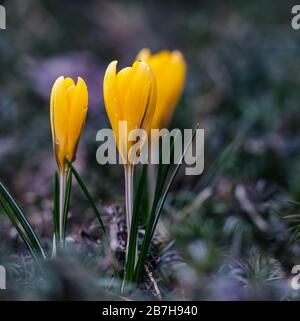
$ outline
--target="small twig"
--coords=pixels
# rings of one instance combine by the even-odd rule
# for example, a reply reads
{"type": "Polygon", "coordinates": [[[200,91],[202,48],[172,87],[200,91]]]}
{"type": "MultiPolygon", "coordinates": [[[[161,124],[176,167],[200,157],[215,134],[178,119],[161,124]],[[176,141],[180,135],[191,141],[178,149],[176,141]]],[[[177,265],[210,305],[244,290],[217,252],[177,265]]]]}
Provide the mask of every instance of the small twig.
{"type": "Polygon", "coordinates": [[[146,264],[145,266],[145,270],[149,279],[151,282],[153,286],[155,293],[155,294],[159,300],[162,300],[162,298],[158,285],[153,276],[152,271],[151,273],[149,269],[146,264]]]}
{"type": "Polygon", "coordinates": [[[212,188],[208,187],[199,193],[195,198],[192,203],[188,204],[183,208],[179,211],[179,215],[178,216],[182,218],[186,216],[191,212],[195,210],[200,208],[203,203],[212,195],[212,188]]]}
{"type": "Polygon", "coordinates": [[[253,222],[261,232],[267,232],[268,230],[268,224],[266,220],[264,220],[256,210],[254,205],[252,204],[247,195],[246,189],[245,189],[244,185],[238,184],[235,190],[235,195],[240,204],[241,208],[245,211],[253,222]]]}
{"type": "Polygon", "coordinates": [[[114,253],[117,251],[118,247],[118,225],[117,221],[115,217],[113,217],[111,221],[111,223],[109,227],[109,231],[110,241],[109,243],[111,251],[114,253]]]}

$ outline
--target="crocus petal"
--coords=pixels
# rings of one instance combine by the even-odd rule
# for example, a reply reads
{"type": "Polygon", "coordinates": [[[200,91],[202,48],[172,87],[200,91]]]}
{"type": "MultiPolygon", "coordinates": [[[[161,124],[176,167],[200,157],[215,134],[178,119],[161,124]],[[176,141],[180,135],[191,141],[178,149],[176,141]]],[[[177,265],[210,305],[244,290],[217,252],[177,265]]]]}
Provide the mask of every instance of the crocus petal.
{"type": "Polygon", "coordinates": [[[123,114],[128,123],[128,131],[138,128],[140,128],[142,124],[148,110],[149,101],[152,91],[153,78],[151,77],[152,73],[149,66],[143,62],[137,61],[133,64],[132,69],[131,79],[128,86],[127,93],[125,98],[125,102],[123,114]]]}
{"type": "Polygon", "coordinates": [[[157,128],[159,129],[168,126],[175,108],[182,93],[185,81],[186,65],[182,54],[178,51],[171,52],[166,50],[162,51],[157,54],[151,55],[150,51],[144,49],[138,54],[138,58],[141,59],[149,64],[155,76],[157,84],[157,102],[155,112],[152,123],[152,128],[157,128]]]}
{"type": "Polygon", "coordinates": [[[116,74],[116,68],[117,62],[113,61],[108,67],[104,76],[103,89],[105,106],[112,128],[115,132],[117,148],[121,157],[126,161],[128,150],[134,142],[127,143],[127,138],[128,134],[131,130],[141,128],[146,129],[150,128],[155,107],[156,101],[156,88],[154,76],[150,68],[145,62],[137,61],[130,67],[125,68],[116,74]],[[119,121],[127,121],[127,133],[124,128],[119,128],[119,121]]]}
{"type": "Polygon", "coordinates": [[[87,97],[88,95],[87,88],[83,80],[80,77],[76,86],[72,86],[68,88],[68,95],[70,98],[70,111],[67,132],[68,130],[68,138],[67,143],[66,156],[70,162],[74,160],[79,140],[83,126],[85,121],[87,110],[87,97]]]}
{"type": "Polygon", "coordinates": [[[67,89],[72,86],[75,86],[74,80],[72,78],[68,77],[64,79],[64,84],[66,89],[67,89]]]}
{"type": "Polygon", "coordinates": [[[69,107],[67,93],[63,77],[59,77],[55,83],[52,90],[51,97],[51,125],[53,140],[54,148],[57,162],[59,167],[62,168],[64,167],[64,154],[67,141],[67,133],[65,129],[67,125],[68,121],[69,107]]]}
{"type": "Polygon", "coordinates": [[[116,132],[121,118],[121,112],[118,95],[117,81],[116,68],[118,61],[114,61],[109,64],[106,70],[103,82],[103,94],[107,113],[113,130],[116,132]]]}
{"type": "Polygon", "coordinates": [[[123,119],[122,111],[124,110],[125,106],[125,99],[127,95],[128,89],[132,74],[132,69],[131,67],[127,67],[125,68],[124,68],[117,73],[117,88],[118,98],[120,105],[120,118],[123,119]]]}
{"type": "Polygon", "coordinates": [[[151,56],[151,52],[148,48],[144,48],[141,50],[140,51],[137,56],[137,60],[145,61],[151,56]]]}

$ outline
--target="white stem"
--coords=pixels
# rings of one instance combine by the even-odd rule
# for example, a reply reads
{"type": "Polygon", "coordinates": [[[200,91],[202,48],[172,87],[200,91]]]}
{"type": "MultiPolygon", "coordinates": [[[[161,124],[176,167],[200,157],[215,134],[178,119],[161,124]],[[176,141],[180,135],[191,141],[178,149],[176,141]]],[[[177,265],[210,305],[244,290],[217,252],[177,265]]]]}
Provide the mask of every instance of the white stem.
{"type": "Polygon", "coordinates": [[[52,248],[52,258],[55,258],[57,256],[57,252],[56,243],[55,233],[54,233],[53,237],[53,241],[52,245],[53,243],[52,248]]]}
{"type": "Polygon", "coordinates": [[[130,236],[130,232],[132,219],[133,203],[133,174],[134,170],[133,166],[129,165],[125,165],[124,167],[125,177],[125,193],[126,213],[127,233],[127,244],[126,249],[127,247],[126,254],[126,259],[127,257],[128,249],[130,236]]]}
{"type": "Polygon", "coordinates": [[[64,171],[60,171],[59,180],[60,193],[59,194],[59,241],[62,246],[64,246],[64,208],[65,194],[66,176],[66,172],[64,171]]]}

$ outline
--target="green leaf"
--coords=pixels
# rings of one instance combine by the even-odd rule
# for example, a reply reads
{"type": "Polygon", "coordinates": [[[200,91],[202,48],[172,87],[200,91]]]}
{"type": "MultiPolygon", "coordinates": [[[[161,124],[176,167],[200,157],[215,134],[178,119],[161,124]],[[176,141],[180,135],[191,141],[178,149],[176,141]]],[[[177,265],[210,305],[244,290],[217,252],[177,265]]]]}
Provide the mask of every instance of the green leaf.
{"type": "Polygon", "coordinates": [[[157,225],[162,209],[166,200],[168,194],[176,176],[178,173],[183,161],[185,155],[192,143],[196,133],[196,128],[194,131],[191,139],[187,146],[182,155],[179,164],[177,164],[169,180],[162,196],[158,204],[156,211],[154,223],[152,229],[151,240],[152,238],[157,225]]]}
{"type": "Polygon", "coordinates": [[[13,225],[16,229],[19,235],[22,239],[27,247],[29,251],[32,255],[34,257],[36,257],[36,253],[37,254],[33,246],[31,245],[30,240],[28,240],[24,232],[20,227],[17,221],[16,221],[11,209],[1,194],[0,199],[0,203],[7,215],[11,221],[13,225]]]}
{"type": "Polygon", "coordinates": [[[79,174],[73,166],[71,162],[69,162],[66,158],[66,162],[67,162],[70,169],[71,169],[72,173],[76,179],[83,193],[89,202],[94,211],[97,218],[105,234],[106,234],[106,232],[105,227],[101,218],[101,216],[97,208],[93,199],[86,186],[81,178],[79,174]]]}
{"type": "Polygon", "coordinates": [[[139,224],[142,225],[146,225],[149,218],[149,189],[147,177],[148,169],[148,164],[144,164],[142,167],[138,177],[134,186],[135,194],[134,198],[139,197],[139,201],[137,205],[138,206],[139,214],[139,224]]]}
{"type": "MultiPolygon", "coordinates": [[[[154,198],[152,206],[152,215],[154,215],[155,209],[157,206],[165,184],[171,166],[171,162],[168,164],[162,164],[162,155],[160,152],[160,162],[158,168],[157,182],[155,192],[154,198]]],[[[173,155],[174,151],[175,142],[179,134],[177,133],[172,142],[171,141],[170,151],[170,155],[173,155]]]]}
{"type": "Polygon", "coordinates": [[[134,277],[134,272],[136,261],[136,248],[138,237],[138,228],[139,218],[141,214],[142,198],[143,193],[144,195],[145,188],[147,185],[145,183],[147,176],[147,163],[143,167],[136,191],[134,200],[133,209],[132,221],[131,225],[129,242],[128,247],[128,254],[125,267],[125,282],[133,281],[134,277]]]}
{"type": "Polygon", "coordinates": [[[0,182],[0,186],[1,204],[5,212],[10,219],[13,224],[24,241],[32,254],[33,254],[33,250],[36,255],[42,258],[48,258],[44,250],[38,237],[34,231],[31,225],[27,219],[25,214],[12,195],[2,182],[0,182]],[[21,231],[18,224],[22,226],[23,234],[21,231]]]}
{"type": "MultiPolygon", "coordinates": [[[[162,209],[168,194],[171,186],[179,170],[185,155],[191,145],[196,133],[196,127],[193,132],[192,137],[190,141],[185,148],[180,161],[176,166],[168,182],[164,191],[163,190],[168,173],[170,168],[170,164],[165,165],[160,172],[161,177],[158,180],[154,199],[149,222],[148,222],[142,244],[140,253],[134,275],[134,280],[139,281],[142,277],[145,260],[148,253],[149,247],[160,216],[162,209]]],[[[176,140],[176,136],[171,146],[171,154],[173,154],[174,148],[174,141],[176,140]]]]}

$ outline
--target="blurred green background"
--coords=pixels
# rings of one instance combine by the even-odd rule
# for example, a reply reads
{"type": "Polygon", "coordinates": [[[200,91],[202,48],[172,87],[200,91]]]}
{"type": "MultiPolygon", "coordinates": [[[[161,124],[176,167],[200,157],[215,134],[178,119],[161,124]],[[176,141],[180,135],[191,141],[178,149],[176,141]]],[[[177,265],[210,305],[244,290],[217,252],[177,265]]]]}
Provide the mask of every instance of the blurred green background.
{"type": "MultiPolygon", "coordinates": [[[[184,93],[174,116],[171,127],[191,128],[198,122],[205,131],[205,171],[201,177],[185,177],[183,171],[176,181],[164,212],[158,238],[163,245],[154,250],[157,260],[153,265],[164,297],[184,299],[296,299],[300,297],[289,285],[291,267],[300,262],[300,251],[298,239],[300,231],[299,216],[286,217],[299,212],[300,190],[300,89],[300,66],[299,62],[300,32],[292,29],[291,24],[293,1],[145,1],[13,0],[2,2],[7,12],[7,30],[0,32],[0,177],[11,189],[46,242],[52,232],[51,214],[52,180],[56,164],[53,156],[49,122],[49,98],[52,85],[58,76],[82,76],[87,82],[90,99],[88,116],[75,163],[101,207],[111,204],[123,205],[123,172],[121,166],[99,166],[96,161],[96,131],[109,125],[104,108],[102,94],[102,80],[105,69],[110,61],[117,59],[120,67],[131,64],[139,50],[146,47],[155,52],[165,49],[180,49],[189,65],[184,93]]],[[[92,215],[83,197],[75,185],[71,208],[71,227],[74,234],[87,230],[90,223],[86,218],[92,215]]],[[[23,249],[7,219],[1,218],[1,239],[11,239],[8,254],[23,249]]]]}

